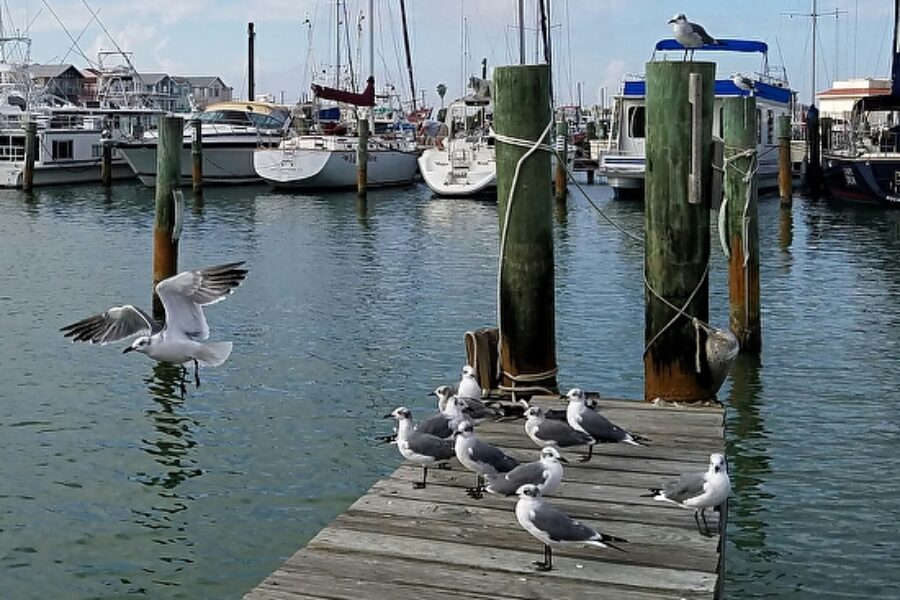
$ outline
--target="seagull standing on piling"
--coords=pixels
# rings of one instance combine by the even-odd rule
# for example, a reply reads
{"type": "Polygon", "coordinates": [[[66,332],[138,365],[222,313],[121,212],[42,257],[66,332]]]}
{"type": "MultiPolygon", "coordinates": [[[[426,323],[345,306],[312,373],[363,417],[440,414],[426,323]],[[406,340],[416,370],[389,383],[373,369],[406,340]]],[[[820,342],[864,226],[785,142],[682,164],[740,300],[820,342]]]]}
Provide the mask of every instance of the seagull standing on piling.
{"type": "MultiPolygon", "coordinates": [[[[624,443],[632,445],[642,445],[640,441],[647,441],[646,438],[633,434],[614,424],[601,414],[587,407],[585,403],[585,395],[583,391],[577,388],[573,388],[567,394],[568,405],[566,411],[568,424],[574,429],[593,437],[595,443],[624,443]]],[[[593,444],[590,444],[588,453],[581,461],[586,462],[592,458],[593,444]]]]}
{"type": "Polygon", "coordinates": [[[509,456],[497,447],[477,439],[474,434],[474,427],[471,422],[463,422],[458,427],[454,448],[456,456],[461,464],[476,474],[476,482],[474,488],[467,488],[466,492],[470,496],[477,499],[482,497],[482,491],[484,487],[482,478],[486,475],[494,476],[501,473],[509,472],[519,465],[519,461],[509,456]]]}
{"type": "Polygon", "coordinates": [[[552,569],[552,553],[551,544],[562,543],[579,543],[604,548],[611,548],[625,552],[613,543],[627,543],[627,540],[599,532],[575,520],[544,501],[539,486],[527,483],[518,489],[519,499],[516,506],[516,518],[525,530],[544,544],[544,561],[534,561],[538,571],[548,571],[552,569]]]}
{"type": "Polygon", "coordinates": [[[707,472],[684,474],[677,479],[667,483],[661,488],[651,488],[650,493],[642,496],[677,504],[685,508],[694,509],[694,517],[698,530],[705,535],[711,535],[705,516],[705,509],[719,506],[729,497],[731,490],[730,480],[724,455],[719,453],[710,454],[710,463],[707,472]],[[705,531],[700,529],[700,517],[703,521],[705,531]]]}
{"type": "Polygon", "coordinates": [[[693,55],[694,49],[707,45],[716,45],[721,43],[709,35],[701,25],[687,21],[686,17],[682,12],[674,16],[667,22],[673,26],[674,37],[685,49],[683,60],[687,60],[688,50],[690,50],[690,58],[693,59],[693,55]]]}
{"type": "Polygon", "coordinates": [[[185,365],[193,363],[196,386],[200,386],[199,365],[220,366],[232,352],[232,342],[205,342],[210,332],[202,307],[222,300],[243,282],[249,270],[242,269],[243,261],[195,270],[185,271],[161,281],[155,288],[165,310],[165,325],[160,324],[140,308],[129,304],[110,308],[106,311],[61,328],[65,337],[71,337],[72,341],[105,344],[140,335],[122,353],[137,351],[157,361],[181,365],[185,373],[185,365]]]}
{"type": "Polygon", "coordinates": [[[564,421],[544,418],[544,411],[540,407],[532,406],[525,413],[526,418],[525,429],[526,434],[539,446],[569,447],[583,445],[591,446],[595,443],[594,438],[586,433],[575,429],[564,421]]]}
{"type": "Polygon", "coordinates": [[[523,485],[530,484],[536,485],[543,495],[551,494],[561,482],[563,474],[563,463],[568,463],[566,459],[561,456],[556,448],[552,446],[546,446],[541,451],[539,460],[519,465],[509,472],[492,476],[487,476],[488,483],[486,488],[488,492],[508,496],[517,494],[518,489],[523,485]]]}
{"type": "Polygon", "coordinates": [[[734,73],[731,78],[733,82],[738,89],[748,93],[749,96],[753,96],[755,92],[756,82],[740,73],[734,73]]]}
{"type": "Polygon", "coordinates": [[[429,465],[450,460],[454,454],[454,446],[452,441],[448,439],[442,439],[433,435],[416,431],[413,425],[411,412],[405,407],[399,407],[383,418],[394,418],[398,421],[397,440],[397,447],[404,458],[423,466],[422,482],[413,482],[413,488],[420,489],[426,487],[427,471],[429,465]]]}

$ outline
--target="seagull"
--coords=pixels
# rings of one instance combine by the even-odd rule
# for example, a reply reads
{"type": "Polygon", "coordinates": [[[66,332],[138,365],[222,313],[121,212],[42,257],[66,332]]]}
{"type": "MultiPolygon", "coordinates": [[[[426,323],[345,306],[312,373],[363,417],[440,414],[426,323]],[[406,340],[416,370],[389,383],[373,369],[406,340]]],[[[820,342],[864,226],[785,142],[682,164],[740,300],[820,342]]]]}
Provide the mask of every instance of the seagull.
{"type": "Polygon", "coordinates": [[[556,543],[580,543],[603,548],[611,548],[625,552],[612,542],[627,543],[627,540],[599,532],[575,520],[544,501],[539,486],[532,484],[527,484],[520,487],[518,491],[519,499],[516,506],[516,518],[525,530],[544,544],[544,561],[534,561],[538,571],[548,571],[552,569],[552,550],[550,545],[556,543]]]}
{"type": "Polygon", "coordinates": [[[462,369],[462,376],[457,388],[457,396],[467,399],[482,400],[482,389],[476,377],[474,368],[466,364],[462,369]]]}
{"type": "Polygon", "coordinates": [[[740,73],[734,73],[731,78],[736,87],[740,90],[748,92],[748,95],[753,96],[756,88],[756,82],[740,73]]]}
{"type": "Polygon", "coordinates": [[[232,342],[205,342],[210,332],[202,307],[222,300],[243,282],[248,272],[240,261],[196,270],[184,271],[159,282],[155,289],[165,309],[165,325],[160,324],[144,311],[133,305],[112,307],[106,311],[61,328],[65,337],[71,337],[74,342],[83,342],[105,344],[139,335],[122,353],[137,351],[157,361],[182,365],[184,374],[186,364],[193,363],[196,386],[200,386],[199,365],[218,366],[226,360],[232,351],[232,342]]]}
{"type": "Polygon", "coordinates": [[[467,410],[463,401],[453,395],[450,387],[445,385],[437,388],[432,394],[438,397],[438,407],[440,412],[421,421],[416,427],[418,432],[434,435],[440,438],[450,438],[456,431],[459,423],[468,419],[466,414],[467,410]]]}
{"type": "Polygon", "coordinates": [[[711,535],[705,516],[705,509],[719,506],[730,496],[731,486],[724,455],[720,453],[712,453],[709,466],[707,472],[686,474],[665,484],[663,488],[651,488],[650,493],[642,496],[677,504],[685,508],[694,509],[694,518],[699,532],[706,535],[711,535]],[[705,531],[700,530],[700,520],[698,516],[703,520],[705,531]]]}
{"type": "Polygon", "coordinates": [[[509,472],[492,476],[487,476],[488,484],[486,488],[488,492],[509,496],[515,495],[520,487],[526,484],[534,484],[540,489],[541,493],[546,495],[551,493],[557,488],[561,481],[563,473],[563,467],[561,463],[568,463],[566,459],[561,456],[556,448],[552,446],[545,446],[541,451],[540,460],[519,465],[509,472]]]}
{"type": "MultiPolygon", "coordinates": [[[[585,404],[585,395],[583,391],[577,388],[572,388],[567,394],[568,403],[567,410],[567,421],[571,427],[592,437],[596,443],[613,443],[620,442],[635,445],[643,445],[639,441],[648,441],[644,438],[633,434],[610,422],[607,418],[595,411],[588,408],[585,404]]],[[[581,461],[588,461],[592,457],[593,445],[590,444],[588,454],[581,461]]]]}
{"type": "Polygon", "coordinates": [[[685,49],[684,59],[687,59],[688,50],[690,50],[692,60],[694,49],[707,45],[716,45],[720,43],[719,41],[709,35],[701,25],[687,21],[686,16],[682,13],[674,15],[668,22],[673,28],[675,38],[685,49]]]}
{"type": "Polygon", "coordinates": [[[422,465],[423,469],[422,482],[413,482],[413,488],[417,489],[426,488],[426,483],[428,466],[438,462],[450,460],[454,454],[454,446],[452,441],[448,439],[442,439],[433,435],[419,432],[414,429],[410,410],[405,407],[399,407],[383,418],[394,418],[398,421],[397,446],[402,456],[406,459],[422,465]]]}
{"type": "Polygon", "coordinates": [[[592,446],[595,442],[593,437],[586,433],[575,429],[564,421],[549,419],[545,419],[543,411],[540,407],[532,406],[525,413],[527,420],[525,424],[525,433],[539,446],[553,446],[558,448],[582,445],[592,446]]]}
{"type": "Polygon", "coordinates": [[[473,498],[481,498],[483,489],[482,476],[509,472],[519,465],[519,461],[507,455],[500,449],[476,438],[474,434],[474,427],[471,422],[463,422],[458,427],[454,450],[457,458],[463,466],[476,473],[476,485],[472,488],[467,488],[467,493],[473,498]]]}

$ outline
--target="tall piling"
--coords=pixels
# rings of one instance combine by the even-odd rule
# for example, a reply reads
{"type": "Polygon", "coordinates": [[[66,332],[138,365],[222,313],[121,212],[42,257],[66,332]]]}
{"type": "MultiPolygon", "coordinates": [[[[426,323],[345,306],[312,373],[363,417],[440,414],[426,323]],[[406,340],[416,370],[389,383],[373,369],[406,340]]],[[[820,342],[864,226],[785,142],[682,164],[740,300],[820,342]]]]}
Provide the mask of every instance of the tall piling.
{"type": "Polygon", "coordinates": [[[101,182],[104,187],[110,187],[112,182],[112,144],[111,135],[108,129],[104,129],[101,135],[101,182]]]}
{"type": "Polygon", "coordinates": [[[25,192],[32,192],[36,157],[38,152],[37,125],[35,121],[27,121],[26,126],[25,151],[25,162],[23,171],[22,188],[25,192]]]}
{"type": "Polygon", "coordinates": [[[155,191],[155,217],[153,237],[153,317],[162,320],[165,315],[162,304],[155,292],[155,285],[167,277],[175,274],[177,270],[178,245],[176,232],[180,216],[177,211],[175,193],[179,186],[181,177],[181,157],[184,123],[181,117],[166,116],[161,119],[158,130],[157,159],[157,171],[155,191]]]}
{"type": "Polygon", "coordinates": [[[807,144],[807,165],[805,177],[805,185],[810,198],[815,199],[819,197],[821,185],[821,172],[819,122],[819,110],[814,106],[810,106],[807,112],[806,130],[807,144]]]}
{"type": "Polygon", "coordinates": [[[757,150],[757,114],[755,97],[733,97],[724,99],[722,116],[726,166],[724,183],[726,203],[727,238],[730,252],[729,267],[730,328],[739,341],[741,352],[758,354],[761,350],[758,214],[757,203],[758,195],[756,169],[758,163],[757,150]]]}
{"type": "Polygon", "coordinates": [[[247,31],[248,37],[248,99],[250,101],[255,101],[255,54],[254,50],[255,42],[255,30],[253,22],[249,22],[247,31]]]}
{"type": "Polygon", "coordinates": [[[358,126],[357,168],[357,193],[359,197],[364,197],[367,193],[367,173],[369,132],[369,123],[368,119],[358,119],[358,126]]]}
{"type": "Polygon", "coordinates": [[[556,391],[555,318],[555,296],[552,219],[553,211],[550,154],[544,149],[535,150],[505,141],[506,137],[550,144],[549,133],[542,139],[552,118],[550,103],[550,70],[548,65],[501,66],[494,70],[495,129],[498,134],[496,149],[498,208],[501,239],[498,296],[498,317],[500,329],[500,363],[503,374],[501,385],[520,388],[534,385],[556,391]],[[517,163],[526,153],[530,154],[522,162],[514,185],[517,163]]]}
{"type": "Polygon", "coordinates": [[[793,184],[792,175],[791,144],[791,119],[790,115],[780,115],[776,121],[776,127],[778,143],[778,176],[779,194],[781,205],[789,207],[792,203],[793,184]]]}
{"type": "Polygon", "coordinates": [[[707,62],[680,62],[651,62],[646,65],[646,113],[647,117],[645,207],[645,400],[703,401],[714,397],[713,383],[706,358],[704,330],[693,325],[692,316],[707,322],[709,309],[708,293],[709,233],[712,171],[711,156],[715,64],[707,62]],[[692,150],[692,136],[699,145],[695,154],[692,150]],[[690,101],[694,89],[697,110],[690,101]],[[683,316],[668,304],[684,309],[683,316]]]}
{"type": "Polygon", "coordinates": [[[567,184],[566,161],[568,154],[568,125],[566,119],[561,119],[558,125],[557,131],[558,141],[556,145],[557,153],[555,180],[555,198],[557,202],[564,202],[567,197],[567,184]]]}
{"type": "Polygon", "coordinates": [[[191,146],[192,166],[192,191],[195,196],[201,196],[203,191],[203,162],[202,139],[202,122],[198,119],[192,119],[192,142],[191,146]]]}

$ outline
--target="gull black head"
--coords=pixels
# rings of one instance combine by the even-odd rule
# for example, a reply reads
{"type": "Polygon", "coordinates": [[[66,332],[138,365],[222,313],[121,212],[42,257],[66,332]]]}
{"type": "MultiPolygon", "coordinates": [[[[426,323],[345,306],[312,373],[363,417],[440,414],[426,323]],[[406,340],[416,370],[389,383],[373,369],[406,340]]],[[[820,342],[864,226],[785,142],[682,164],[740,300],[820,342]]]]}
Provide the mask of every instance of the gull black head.
{"type": "Polygon", "coordinates": [[[543,418],[544,414],[541,408],[536,406],[532,406],[527,409],[524,414],[528,418],[534,418],[538,419],[543,418]]]}
{"type": "Polygon", "coordinates": [[[135,339],[130,346],[126,347],[123,351],[123,354],[133,351],[137,351],[142,353],[146,353],[150,346],[151,342],[149,336],[142,336],[135,339]]]}
{"type": "Polygon", "coordinates": [[[474,427],[472,423],[468,421],[462,421],[457,427],[457,434],[464,436],[468,436],[473,435],[474,431],[474,427]]]}
{"type": "Polygon", "coordinates": [[[541,495],[540,488],[533,484],[526,484],[521,486],[517,489],[517,493],[520,498],[526,496],[534,498],[539,498],[541,495]]]}
{"type": "Polygon", "coordinates": [[[384,418],[394,418],[398,420],[398,421],[412,418],[411,411],[407,408],[402,406],[395,409],[395,410],[390,413],[384,416],[384,418]]]}
{"type": "Polygon", "coordinates": [[[584,402],[585,396],[584,392],[579,388],[571,388],[566,395],[567,400],[571,402],[576,401],[584,402]]]}
{"type": "Polygon", "coordinates": [[[710,455],[710,468],[713,472],[718,473],[723,472],[727,472],[727,467],[725,457],[722,453],[714,453],[710,455]]]}
{"type": "Polygon", "coordinates": [[[449,398],[453,395],[453,390],[449,387],[451,386],[443,385],[435,389],[430,395],[436,396],[441,399],[445,400],[449,398]]]}
{"type": "Polygon", "coordinates": [[[541,451],[540,455],[542,459],[554,459],[560,462],[566,463],[568,462],[559,452],[555,447],[551,446],[545,446],[541,451]]]}
{"type": "Polygon", "coordinates": [[[465,365],[462,369],[462,376],[465,377],[467,376],[475,378],[475,369],[469,365],[465,365]]]}
{"type": "Polygon", "coordinates": [[[668,22],[668,24],[672,24],[679,23],[687,21],[685,14],[681,13],[674,15],[668,22]]]}

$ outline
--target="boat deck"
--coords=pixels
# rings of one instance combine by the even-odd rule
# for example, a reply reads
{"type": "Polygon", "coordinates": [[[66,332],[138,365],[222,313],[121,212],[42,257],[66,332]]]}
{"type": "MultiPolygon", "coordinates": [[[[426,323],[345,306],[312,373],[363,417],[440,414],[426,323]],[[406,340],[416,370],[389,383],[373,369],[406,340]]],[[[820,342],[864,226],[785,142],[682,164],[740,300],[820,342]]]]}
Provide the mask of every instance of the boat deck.
{"type": "MultiPolygon", "coordinates": [[[[452,470],[429,469],[427,489],[412,489],[411,482],[421,478],[421,468],[407,463],[382,480],[243,598],[247,600],[276,599],[400,599],[433,600],[452,598],[532,599],[543,598],[559,600],[593,597],[632,600],[720,597],[724,517],[710,510],[707,517],[714,534],[708,538],[697,531],[692,511],[640,495],[681,472],[706,470],[710,453],[724,451],[723,411],[718,407],[688,408],[659,407],[642,402],[604,399],[600,403],[601,411],[614,422],[652,440],[645,448],[620,444],[597,445],[591,462],[579,463],[580,447],[563,453],[570,461],[565,467],[562,485],[547,500],[568,514],[611,535],[627,538],[626,552],[571,545],[554,547],[554,569],[548,573],[536,572],[531,562],[542,558],[542,544],[519,526],[514,513],[515,499],[487,494],[480,501],[469,498],[462,488],[473,485],[474,475],[452,460],[452,470]]],[[[522,419],[478,424],[475,435],[503,448],[521,460],[536,460],[539,450],[525,434],[522,419]]],[[[541,397],[532,403],[561,408],[560,401],[541,397]]]]}

